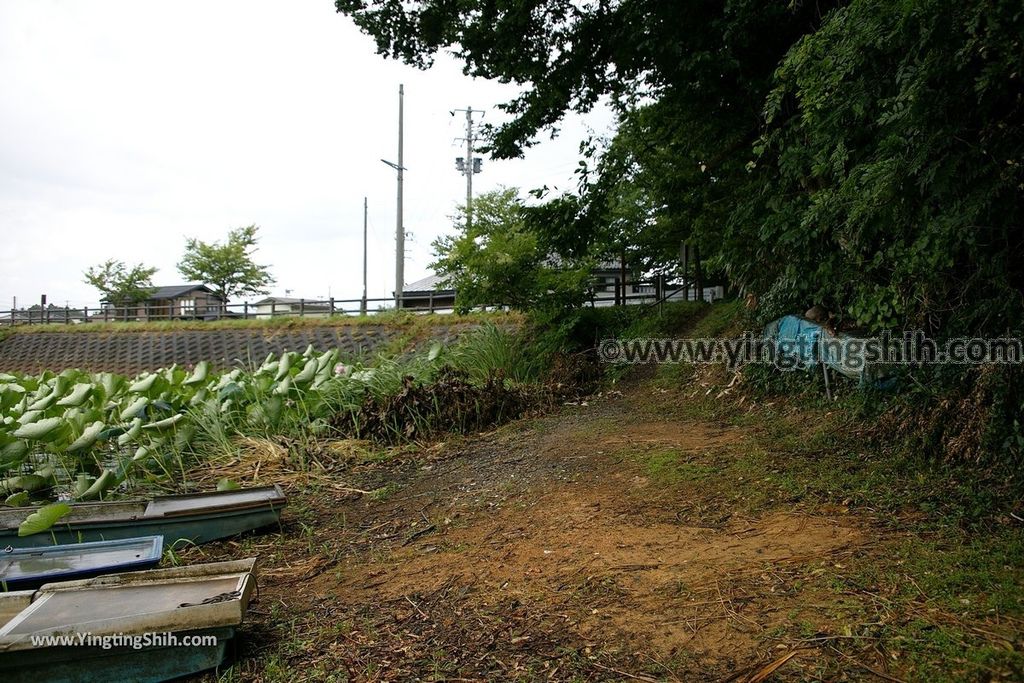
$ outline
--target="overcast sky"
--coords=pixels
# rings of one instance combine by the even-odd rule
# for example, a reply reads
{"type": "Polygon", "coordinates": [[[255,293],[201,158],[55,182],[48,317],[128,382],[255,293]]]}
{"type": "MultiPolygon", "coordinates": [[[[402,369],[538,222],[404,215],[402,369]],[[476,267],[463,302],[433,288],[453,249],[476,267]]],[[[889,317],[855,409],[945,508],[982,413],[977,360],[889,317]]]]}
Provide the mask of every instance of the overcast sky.
{"type": "MultiPolygon", "coordinates": [[[[516,95],[515,87],[466,78],[453,58],[442,58],[426,73],[381,58],[348,17],[335,13],[332,0],[236,0],[161,2],[154,0],[0,0],[0,309],[36,303],[44,292],[54,304],[96,305],[98,292],[82,282],[82,270],[110,258],[157,267],[155,285],[181,283],[176,267],[187,236],[209,241],[222,239],[231,228],[257,223],[262,237],[256,261],[272,265],[277,296],[356,298],[361,295],[362,199],[369,197],[370,297],[390,296],[394,280],[395,173],[378,160],[397,157],[397,94],[399,82],[405,84],[405,222],[407,231],[406,282],[427,275],[433,238],[451,230],[451,214],[465,196],[465,178],[454,169],[454,157],[463,155],[464,115],[453,118],[448,111],[469,106],[488,110],[487,122],[501,120],[495,105],[516,95]]],[[[484,172],[474,178],[474,190],[484,191],[503,185],[529,189],[545,185],[572,188],[579,140],[591,130],[606,134],[612,117],[603,110],[584,118],[570,117],[558,137],[529,150],[524,160],[484,162],[484,172]]]]}

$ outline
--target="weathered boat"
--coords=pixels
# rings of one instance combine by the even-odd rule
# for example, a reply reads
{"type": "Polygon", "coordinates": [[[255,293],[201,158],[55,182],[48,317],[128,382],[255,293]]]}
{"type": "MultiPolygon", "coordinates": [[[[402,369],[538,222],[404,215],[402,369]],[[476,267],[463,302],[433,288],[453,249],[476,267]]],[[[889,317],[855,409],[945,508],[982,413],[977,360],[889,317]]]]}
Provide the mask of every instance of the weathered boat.
{"type": "Polygon", "coordinates": [[[163,545],[163,536],[146,537],[29,548],[0,547],[0,590],[17,591],[38,588],[46,583],[82,579],[104,574],[143,570],[156,567],[161,560],[163,545]]]}
{"type": "Polygon", "coordinates": [[[46,584],[38,590],[0,593],[0,679],[8,683],[59,683],[113,681],[148,683],[170,680],[218,667],[224,662],[244,617],[255,582],[255,559],[102,576],[79,581],[46,584]]]}
{"type": "Polygon", "coordinates": [[[201,544],[278,523],[288,500],[279,485],[227,491],[154,497],[151,501],[121,501],[72,504],[70,513],[48,530],[23,537],[18,537],[18,527],[31,510],[24,508],[0,508],[0,547],[35,547],[49,545],[121,539],[155,535],[163,536],[165,547],[178,547],[188,544],[201,544]]]}

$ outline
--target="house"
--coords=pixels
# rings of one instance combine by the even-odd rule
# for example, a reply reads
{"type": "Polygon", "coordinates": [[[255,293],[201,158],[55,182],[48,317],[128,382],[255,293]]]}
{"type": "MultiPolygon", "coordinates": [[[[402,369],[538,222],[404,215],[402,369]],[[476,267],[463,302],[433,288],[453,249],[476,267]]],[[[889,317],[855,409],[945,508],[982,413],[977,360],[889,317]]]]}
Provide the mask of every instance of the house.
{"type": "MultiPolygon", "coordinates": [[[[671,301],[696,300],[696,293],[693,287],[671,281],[663,277],[659,279],[637,279],[634,273],[627,270],[625,287],[618,286],[622,276],[621,265],[613,262],[601,262],[593,268],[590,300],[592,305],[598,307],[617,305],[624,289],[624,304],[652,303],[660,300],[671,301]]],[[[708,304],[725,297],[725,288],[720,285],[703,287],[702,297],[708,304]]]]}
{"type": "Polygon", "coordinates": [[[143,320],[206,319],[226,317],[225,300],[206,285],[193,283],[180,285],[154,287],[147,299],[127,307],[116,307],[106,301],[102,302],[104,309],[103,318],[143,320]]]}
{"type": "Polygon", "coordinates": [[[590,299],[594,305],[605,306],[617,304],[620,296],[624,293],[626,303],[631,303],[641,296],[648,293],[653,294],[655,287],[649,283],[641,283],[628,268],[625,274],[625,286],[623,287],[619,284],[622,279],[622,272],[620,263],[607,261],[596,264],[592,271],[590,299]]]}
{"type": "Polygon", "coordinates": [[[401,308],[433,312],[439,310],[454,310],[456,290],[444,285],[442,276],[437,275],[431,275],[407,285],[403,289],[401,304],[401,308]]]}
{"type": "Polygon", "coordinates": [[[248,312],[250,316],[254,315],[258,318],[288,315],[308,317],[326,317],[332,315],[332,303],[313,299],[287,297],[268,297],[249,305],[248,312]]]}
{"type": "Polygon", "coordinates": [[[156,287],[148,299],[141,303],[147,319],[202,319],[224,317],[226,301],[205,284],[185,284],[180,285],[156,287]]]}

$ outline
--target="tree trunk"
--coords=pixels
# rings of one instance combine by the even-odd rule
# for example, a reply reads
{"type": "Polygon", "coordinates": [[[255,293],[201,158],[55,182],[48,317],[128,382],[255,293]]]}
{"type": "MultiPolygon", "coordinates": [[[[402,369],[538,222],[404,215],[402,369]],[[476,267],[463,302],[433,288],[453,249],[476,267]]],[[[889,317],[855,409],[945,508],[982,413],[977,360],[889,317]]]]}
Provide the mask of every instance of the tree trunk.
{"type": "Polygon", "coordinates": [[[694,245],[693,251],[694,255],[694,280],[697,298],[697,301],[703,301],[703,279],[699,246],[694,245]]]}

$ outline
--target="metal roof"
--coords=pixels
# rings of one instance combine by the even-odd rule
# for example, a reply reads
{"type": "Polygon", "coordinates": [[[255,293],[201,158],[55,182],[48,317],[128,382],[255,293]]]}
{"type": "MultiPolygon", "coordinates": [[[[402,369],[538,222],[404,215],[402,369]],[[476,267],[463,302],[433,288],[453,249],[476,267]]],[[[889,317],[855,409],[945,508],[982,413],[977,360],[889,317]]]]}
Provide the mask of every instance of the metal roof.
{"type": "Polygon", "coordinates": [[[279,297],[270,296],[255,302],[253,305],[257,305],[273,303],[289,304],[293,303],[297,304],[301,302],[314,303],[319,299],[311,298],[279,297]]]}
{"type": "Polygon", "coordinates": [[[404,286],[403,291],[403,295],[410,293],[449,292],[454,292],[453,288],[446,285],[444,276],[434,274],[404,286]]]}
{"type": "Polygon", "coordinates": [[[159,286],[154,288],[149,297],[150,300],[157,299],[173,299],[179,297],[197,290],[205,291],[213,294],[213,290],[201,283],[188,284],[168,286],[159,286]]]}
{"type": "Polygon", "coordinates": [[[252,305],[285,304],[283,305],[302,304],[311,308],[319,306],[327,308],[330,304],[321,300],[315,299],[308,299],[289,297],[268,297],[252,303],[252,305]]]}

